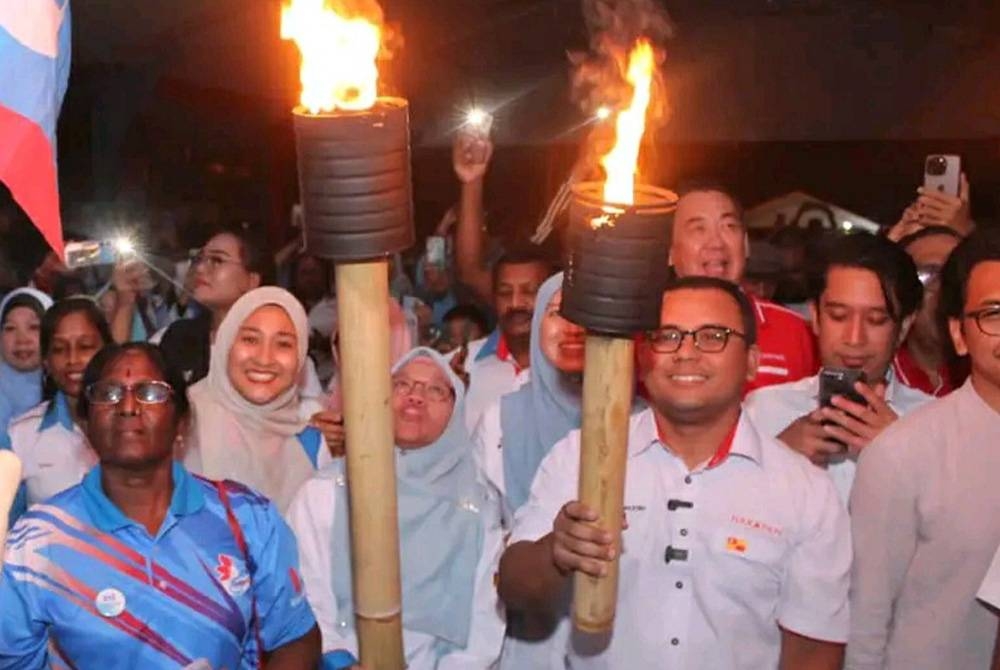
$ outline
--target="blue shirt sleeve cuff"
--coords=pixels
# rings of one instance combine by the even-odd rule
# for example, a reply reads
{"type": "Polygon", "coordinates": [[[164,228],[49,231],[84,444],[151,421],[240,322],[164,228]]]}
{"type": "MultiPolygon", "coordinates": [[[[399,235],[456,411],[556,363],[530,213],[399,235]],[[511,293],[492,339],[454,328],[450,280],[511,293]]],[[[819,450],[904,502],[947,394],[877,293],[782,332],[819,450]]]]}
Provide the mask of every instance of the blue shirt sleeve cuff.
{"type": "Polygon", "coordinates": [[[342,649],[338,649],[323,655],[322,660],[322,670],[345,670],[358,664],[357,660],[349,651],[342,649]]]}

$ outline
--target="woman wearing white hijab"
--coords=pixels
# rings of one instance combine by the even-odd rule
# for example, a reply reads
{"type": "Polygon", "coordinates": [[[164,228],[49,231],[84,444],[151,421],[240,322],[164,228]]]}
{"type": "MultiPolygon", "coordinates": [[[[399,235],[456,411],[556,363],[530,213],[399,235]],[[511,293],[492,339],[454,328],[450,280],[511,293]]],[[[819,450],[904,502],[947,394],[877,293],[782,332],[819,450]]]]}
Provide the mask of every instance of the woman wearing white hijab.
{"type": "Polygon", "coordinates": [[[185,447],[184,462],[188,469],[211,479],[228,479],[242,483],[266,495],[283,511],[299,488],[329,456],[320,431],[308,425],[308,412],[303,412],[299,380],[306,362],[309,332],[306,315],[301,305],[289,292],[277,287],[261,287],[248,292],[233,305],[220,325],[212,345],[208,376],[189,389],[193,418],[189,442],[185,447]]]}
{"type": "MultiPolygon", "coordinates": [[[[392,402],[397,460],[398,511],[401,555],[403,638],[407,667],[411,670],[487,670],[499,657],[504,634],[504,623],[493,579],[504,543],[497,497],[478,473],[464,419],[465,387],[441,355],[423,346],[408,353],[394,366],[392,402]]],[[[349,506],[343,460],[339,459],[304,485],[286,514],[299,542],[304,589],[321,628],[325,668],[353,668],[357,645],[354,621],[349,534],[349,506]]]]}

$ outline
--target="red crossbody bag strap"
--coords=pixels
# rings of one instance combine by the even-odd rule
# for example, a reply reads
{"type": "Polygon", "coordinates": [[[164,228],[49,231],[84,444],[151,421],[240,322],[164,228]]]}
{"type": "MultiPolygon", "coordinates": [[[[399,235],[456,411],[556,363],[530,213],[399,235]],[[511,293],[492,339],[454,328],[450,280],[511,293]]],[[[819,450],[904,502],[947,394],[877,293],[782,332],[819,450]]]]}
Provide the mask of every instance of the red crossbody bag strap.
{"type": "Polygon", "coordinates": [[[260,633],[260,626],[256,603],[256,596],[253,590],[252,563],[244,533],[235,515],[224,483],[216,481],[215,485],[220,499],[225,509],[228,523],[241,553],[251,581],[251,624],[258,649],[258,667],[263,670],[264,666],[264,649],[260,633]]]}

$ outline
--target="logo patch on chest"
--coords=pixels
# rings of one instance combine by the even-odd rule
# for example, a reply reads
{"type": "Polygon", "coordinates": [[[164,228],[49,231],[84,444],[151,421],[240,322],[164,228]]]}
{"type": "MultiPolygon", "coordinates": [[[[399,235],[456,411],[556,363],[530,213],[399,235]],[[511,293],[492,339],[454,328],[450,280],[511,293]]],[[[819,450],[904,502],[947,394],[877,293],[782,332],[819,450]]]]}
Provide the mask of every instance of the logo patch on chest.
{"type": "Polygon", "coordinates": [[[245,593],[250,587],[250,578],[246,571],[242,561],[239,561],[233,557],[225,554],[218,554],[218,563],[215,568],[216,576],[223,587],[231,596],[239,596],[245,593]]]}

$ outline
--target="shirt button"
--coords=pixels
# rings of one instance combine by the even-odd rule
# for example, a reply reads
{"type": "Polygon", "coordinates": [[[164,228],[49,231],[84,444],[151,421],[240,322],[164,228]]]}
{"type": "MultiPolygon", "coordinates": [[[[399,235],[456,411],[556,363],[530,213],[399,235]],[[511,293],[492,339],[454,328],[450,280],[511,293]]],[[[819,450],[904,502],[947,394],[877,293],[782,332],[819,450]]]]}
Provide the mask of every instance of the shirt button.
{"type": "Polygon", "coordinates": [[[683,583],[679,581],[675,583],[675,587],[678,589],[683,589],[683,583]]]}
{"type": "Polygon", "coordinates": [[[678,646],[680,642],[678,638],[672,638],[670,642],[672,646],[678,646]]]}
{"type": "Polygon", "coordinates": [[[692,479],[690,475],[689,475],[684,478],[684,482],[687,484],[691,484],[693,480],[692,479]]]}
{"type": "Polygon", "coordinates": [[[686,537],[688,534],[688,530],[686,529],[682,529],[680,530],[680,534],[682,537],[686,537]]]}

